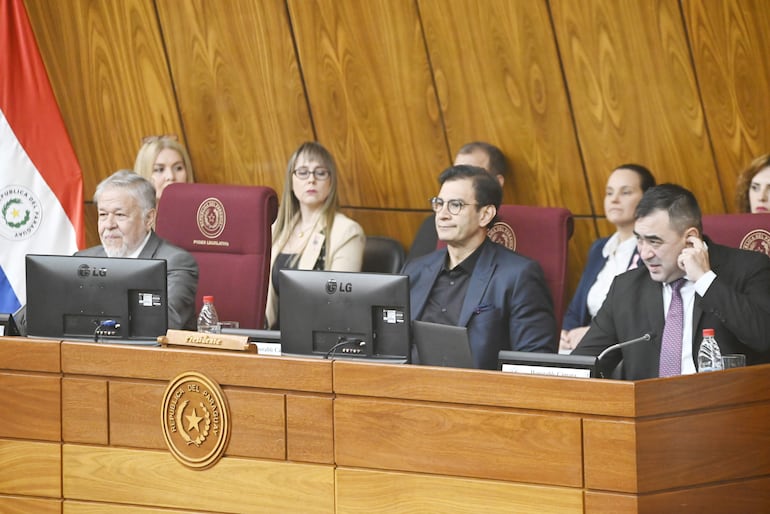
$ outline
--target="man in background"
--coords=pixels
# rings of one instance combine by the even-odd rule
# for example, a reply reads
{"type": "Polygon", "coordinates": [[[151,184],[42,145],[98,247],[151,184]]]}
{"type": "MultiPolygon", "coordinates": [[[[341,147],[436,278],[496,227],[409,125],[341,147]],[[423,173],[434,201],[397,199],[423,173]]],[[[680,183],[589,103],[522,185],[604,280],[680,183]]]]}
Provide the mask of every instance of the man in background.
{"type": "MultiPolygon", "coordinates": [[[[448,246],[406,263],[404,271],[410,278],[411,319],[467,327],[475,369],[496,369],[499,350],[511,350],[555,353],[559,344],[551,297],[541,268],[537,262],[514,252],[488,239],[487,230],[494,223],[502,197],[502,189],[499,182],[483,169],[475,166],[460,165],[448,168],[439,177],[441,188],[439,194],[431,200],[438,237],[448,246]]],[[[413,351],[413,361],[420,362],[413,351]]]]}
{"type": "Polygon", "coordinates": [[[172,245],[155,234],[153,229],[157,212],[155,189],[149,181],[131,171],[121,169],[102,181],[96,188],[94,198],[98,211],[98,230],[102,244],[76,253],[81,256],[142,258],[147,259],[163,259],[167,260],[168,328],[196,330],[195,296],[198,282],[198,267],[194,258],[187,251],[172,245]]]}
{"type": "MultiPolygon", "coordinates": [[[[506,177],[509,173],[509,168],[505,156],[499,148],[489,143],[477,141],[465,144],[459,150],[454,161],[454,165],[467,165],[476,166],[484,169],[498,181],[502,188],[506,177]]],[[[436,249],[438,241],[435,222],[435,216],[431,215],[424,220],[417,233],[409,251],[407,261],[432,252],[436,249]]]]}
{"type": "Polygon", "coordinates": [[[694,195],[683,187],[673,184],[665,184],[647,189],[636,209],[634,229],[641,261],[644,265],[615,277],[605,301],[572,355],[597,355],[611,345],[650,334],[652,340],[623,347],[619,377],[631,380],[694,373],[703,329],[711,328],[723,354],[745,353],[747,365],[770,362],[770,258],[761,253],[725,247],[717,244],[702,235],[701,212],[694,195]]]}

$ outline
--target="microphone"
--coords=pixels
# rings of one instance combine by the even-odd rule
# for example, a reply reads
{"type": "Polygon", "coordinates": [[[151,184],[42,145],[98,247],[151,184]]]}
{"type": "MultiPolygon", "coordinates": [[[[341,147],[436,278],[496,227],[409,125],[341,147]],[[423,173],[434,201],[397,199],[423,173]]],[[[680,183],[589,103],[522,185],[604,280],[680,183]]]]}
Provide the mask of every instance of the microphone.
{"type": "Polygon", "coordinates": [[[351,348],[347,348],[343,349],[343,352],[350,353],[360,354],[362,350],[366,345],[365,341],[357,339],[351,339],[340,337],[337,343],[331,347],[329,351],[325,354],[324,359],[328,359],[333,356],[338,349],[348,345],[354,346],[351,348]]]}
{"type": "Polygon", "coordinates": [[[604,371],[600,365],[605,357],[610,354],[629,346],[642,342],[646,342],[651,341],[653,334],[651,333],[645,333],[645,334],[637,338],[612,345],[604,349],[596,358],[596,367],[600,374],[601,378],[606,378],[604,372],[604,371]]]}

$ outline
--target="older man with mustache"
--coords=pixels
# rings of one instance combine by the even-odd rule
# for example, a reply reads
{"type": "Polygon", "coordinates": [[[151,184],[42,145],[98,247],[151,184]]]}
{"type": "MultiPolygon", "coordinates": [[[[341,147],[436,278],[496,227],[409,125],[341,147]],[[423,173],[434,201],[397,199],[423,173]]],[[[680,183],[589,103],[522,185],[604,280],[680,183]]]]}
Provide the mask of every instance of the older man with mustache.
{"type": "Polygon", "coordinates": [[[168,328],[195,330],[195,297],[198,281],[198,267],[194,258],[187,251],[172,245],[155,234],[153,230],[156,216],[156,191],[149,181],[129,170],[120,170],[102,181],[96,188],[94,198],[98,211],[98,229],[102,245],[83,250],[75,255],[157,259],[167,260],[168,328]]]}

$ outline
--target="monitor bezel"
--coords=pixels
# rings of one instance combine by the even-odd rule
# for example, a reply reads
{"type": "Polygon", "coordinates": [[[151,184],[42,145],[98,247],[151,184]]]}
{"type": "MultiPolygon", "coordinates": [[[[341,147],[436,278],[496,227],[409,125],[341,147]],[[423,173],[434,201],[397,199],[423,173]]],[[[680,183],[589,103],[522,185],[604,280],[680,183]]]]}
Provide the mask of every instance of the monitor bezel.
{"type": "Polygon", "coordinates": [[[167,333],[168,323],[167,261],[163,259],[146,259],[92,256],[28,254],[26,258],[26,273],[27,293],[26,316],[27,333],[28,337],[79,340],[150,340],[167,333]],[[103,326],[96,332],[101,323],[111,319],[117,320],[121,326],[114,329],[103,326]],[[141,295],[150,305],[139,301],[141,295]],[[130,298],[138,301],[133,305],[130,298]]]}
{"type": "Polygon", "coordinates": [[[410,332],[409,276],[401,274],[312,270],[283,269],[278,271],[280,327],[282,354],[306,356],[379,360],[383,362],[410,363],[410,332]],[[376,327],[378,315],[385,316],[384,309],[396,320],[391,323],[384,320],[376,327]],[[332,351],[332,347],[346,336],[352,344],[332,351]],[[376,298],[377,294],[399,296],[399,301],[383,301],[376,298]],[[368,315],[356,317],[353,312],[368,311],[368,315]],[[359,348],[355,343],[359,340],[364,340],[366,344],[359,348]],[[329,292],[332,281],[335,285],[334,292],[329,292]],[[294,320],[287,324],[286,318],[294,320]]]}

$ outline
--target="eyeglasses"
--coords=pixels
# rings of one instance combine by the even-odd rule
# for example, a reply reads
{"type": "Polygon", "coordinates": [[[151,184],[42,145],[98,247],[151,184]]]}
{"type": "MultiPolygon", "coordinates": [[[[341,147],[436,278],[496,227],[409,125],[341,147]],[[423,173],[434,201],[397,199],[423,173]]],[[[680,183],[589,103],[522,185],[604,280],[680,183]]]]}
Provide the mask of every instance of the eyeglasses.
{"type": "Polygon", "coordinates": [[[479,204],[474,203],[472,204],[466,203],[462,200],[458,199],[451,199],[446,201],[438,197],[433,197],[430,201],[433,211],[437,213],[441,211],[445,203],[450,214],[454,215],[458,215],[466,205],[473,205],[478,206],[479,204]]]}
{"type": "Polygon", "coordinates": [[[316,180],[323,181],[327,180],[330,176],[330,171],[325,168],[316,168],[313,170],[311,170],[306,167],[301,167],[292,171],[294,175],[301,180],[307,180],[310,176],[312,174],[316,180]]]}
{"type": "Polygon", "coordinates": [[[178,136],[175,134],[165,134],[161,135],[152,135],[143,137],[141,141],[142,145],[149,143],[159,141],[163,139],[175,141],[178,141],[178,136]]]}

